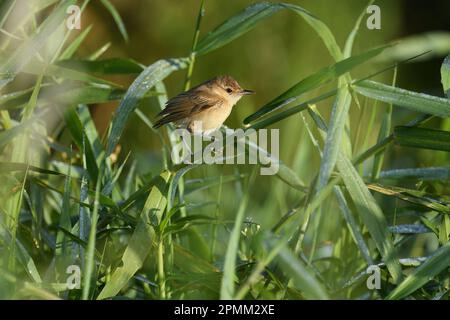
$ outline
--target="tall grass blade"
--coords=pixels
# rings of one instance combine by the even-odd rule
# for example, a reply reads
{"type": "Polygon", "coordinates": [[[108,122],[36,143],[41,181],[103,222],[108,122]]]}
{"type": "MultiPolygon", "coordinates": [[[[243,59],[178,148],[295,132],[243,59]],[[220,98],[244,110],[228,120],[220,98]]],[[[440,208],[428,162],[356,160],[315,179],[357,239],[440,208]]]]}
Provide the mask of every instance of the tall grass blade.
{"type": "Polygon", "coordinates": [[[429,114],[445,118],[450,118],[450,100],[425,94],[414,92],[368,80],[358,81],[354,86],[355,91],[364,96],[398,106],[407,108],[413,111],[429,114]]]}
{"type": "Polygon", "coordinates": [[[244,119],[244,123],[246,124],[259,118],[266,114],[275,110],[286,104],[291,102],[300,97],[305,93],[314,89],[350,71],[354,68],[368,61],[380,53],[389,46],[383,46],[381,47],[375,48],[358,55],[346,59],[324,68],[300,81],[282,94],[261,108],[256,112],[244,119]]]}
{"type": "Polygon", "coordinates": [[[396,256],[396,251],[392,240],[388,232],[386,220],[383,213],[361,178],[351,163],[347,158],[340,156],[337,163],[340,172],[345,185],[356,207],[372,237],[395,283],[397,283],[402,277],[401,269],[396,256]]]}
{"type": "Polygon", "coordinates": [[[101,2],[106,8],[109,12],[113,18],[122,36],[127,43],[129,39],[129,38],[125,25],[120,15],[117,10],[112,3],[108,0],[101,0],[101,2]]]}
{"type": "Polygon", "coordinates": [[[450,132],[446,131],[429,129],[427,128],[410,127],[402,126],[397,126],[394,130],[394,139],[395,143],[402,146],[418,148],[427,149],[437,150],[450,152],[450,132]]]}
{"type": "Polygon", "coordinates": [[[51,38],[52,33],[55,32],[64,21],[66,17],[66,9],[71,5],[75,4],[76,0],[65,0],[60,2],[60,3],[51,14],[42,24],[38,29],[36,34],[34,35],[20,46],[4,63],[0,65],[0,73],[12,75],[8,78],[0,81],[0,88],[12,80],[16,74],[22,70],[22,69],[51,38]]]}
{"type": "Polygon", "coordinates": [[[142,97],[157,83],[167,77],[171,72],[186,68],[186,59],[167,59],[165,60],[159,60],[145,69],[135,80],[128,90],[118,108],[112,123],[111,132],[109,136],[106,151],[106,155],[109,156],[112,152],[117,144],[124,129],[128,118],[137,107],[142,97]]]}
{"type": "Polygon", "coordinates": [[[111,276],[111,278],[100,293],[97,299],[105,299],[116,295],[122,289],[138,270],[142,267],[143,263],[153,246],[155,232],[152,225],[152,216],[157,215],[161,216],[166,206],[167,202],[166,194],[167,190],[167,186],[170,176],[170,172],[164,172],[153,180],[153,186],[148,196],[143,209],[139,217],[138,223],[129,241],[126,249],[122,257],[122,265],[115,270],[111,276]]]}
{"type": "Polygon", "coordinates": [[[407,168],[387,170],[381,172],[379,178],[382,179],[389,179],[402,180],[406,179],[415,180],[426,180],[430,181],[437,180],[441,180],[443,181],[450,180],[450,167],[428,167],[426,168],[407,168]]]}
{"type": "Polygon", "coordinates": [[[345,79],[341,78],[339,82],[340,86],[338,90],[337,97],[332,109],[329,127],[327,132],[323,154],[319,174],[317,186],[317,190],[321,190],[327,183],[330,177],[335,165],[340,151],[345,124],[351,102],[351,95],[345,79]]]}
{"type": "Polygon", "coordinates": [[[294,284],[297,289],[301,291],[302,295],[309,299],[325,300],[329,299],[328,295],[323,285],[317,280],[312,271],[308,269],[302,261],[296,257],[292,251],[286,247],[281,249],[276,259],[279,263],[282,270],[293,279],[294,284]]]}
{"type": "Polygon", "coordinates": [[[431,280],[431,279],[444,270],[450,265],[450,241],[440,248],[430,257],[421,265],[417,268],[394,289],[387,297],[387,299],[393,300],[405,298],[406,297],[423,286],[431,280]]]}
{"type": "Polygon", "coordinates": [[[226,252],[224,264],[223,275],[220,292],[220,299],[224,300],[228,300],[233,298],[235,294],[236,262],[242,225],[249,198],[249,189],[254,179],[256,170],[254,170],[251,177],[249,179],[247,189],[244,193],[240,202],[238,210],[236,216],[234,225],[231,233],[226,252]]]}

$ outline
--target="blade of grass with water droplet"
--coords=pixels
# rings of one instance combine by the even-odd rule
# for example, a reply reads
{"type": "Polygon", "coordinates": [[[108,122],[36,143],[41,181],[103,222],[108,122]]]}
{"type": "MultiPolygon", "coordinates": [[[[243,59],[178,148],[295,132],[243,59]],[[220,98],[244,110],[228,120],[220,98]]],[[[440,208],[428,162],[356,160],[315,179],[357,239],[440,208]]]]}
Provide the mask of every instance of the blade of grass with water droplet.
{"type": "Polygon", "coordinates": [[[353,86],[354,90],[362,95],[372,99],[374,99],[409,109],[413,111],[429,114],[444,118],[450,118],[450,100],[448,99],[438,97],[406,90],[399,88],[368,80],[355,82],[353,86]]]}
{"type": "Polygon", "coordinates": [[[405,180],[405,179],[418,180],[429,180],[427,181],[440,180],[445,181],[450,180],[450,167],[428,167],[426,168],[406,168],[387,170],[381,172],[379,178],[382,179],[405,180]]]}
{"type": "Polygon", "coordinates": [[[140,101],[148,91],[174,71],[182,69],[186,67],[186,59],[168,59],[164,60],[159,60],[145,69],[135,80],[128,90],[116,111],[114,118],[112,122],[111,132],[109,136],[106,151],[106,155],[109,156],[112,152],[117,144],[121,136],[129,117],[137,107],[140,101]]]}

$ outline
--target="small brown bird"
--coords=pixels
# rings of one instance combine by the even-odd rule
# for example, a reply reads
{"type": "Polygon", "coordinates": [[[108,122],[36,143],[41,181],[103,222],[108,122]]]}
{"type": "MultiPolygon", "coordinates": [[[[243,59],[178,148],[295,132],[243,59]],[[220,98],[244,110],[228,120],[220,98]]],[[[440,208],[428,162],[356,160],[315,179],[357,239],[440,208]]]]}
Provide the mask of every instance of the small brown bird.
{"type": "Polygon", "coordinates": [[[229,76],[218,76],[184,92],[167,101],[165,109],[158,114],[159,120],[154,124],[154,128],[158,128],[163,125],[172,122],[178,127],[186,128],[190,132],[195,134],[199,133],[203,133],[207,134],[221,127],[230,114],[234,105],[245,95],[254,93],[253,91],[242,89],[235,79],[229,76]]]}

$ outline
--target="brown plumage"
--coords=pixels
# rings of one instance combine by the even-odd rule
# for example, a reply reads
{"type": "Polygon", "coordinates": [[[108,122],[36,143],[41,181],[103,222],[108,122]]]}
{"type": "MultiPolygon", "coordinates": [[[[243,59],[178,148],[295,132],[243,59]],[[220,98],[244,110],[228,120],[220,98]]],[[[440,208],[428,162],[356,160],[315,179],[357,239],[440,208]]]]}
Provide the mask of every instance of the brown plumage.
{"type": "Polygon", "coordinates": [[[154,128],[158,128],[164,125],[172,122],[179,127],[183,127],[194,133],[201,132],[212,131],[218,129],[230,114],[233,106],[238,102],[240,98],[244,95],[253,93],[253,91],[242,89],[235,79],[229,76],[218,76],[184,92],[167,101],[165,109],[158,114],[159,118],[154,125],[154,128]]]}

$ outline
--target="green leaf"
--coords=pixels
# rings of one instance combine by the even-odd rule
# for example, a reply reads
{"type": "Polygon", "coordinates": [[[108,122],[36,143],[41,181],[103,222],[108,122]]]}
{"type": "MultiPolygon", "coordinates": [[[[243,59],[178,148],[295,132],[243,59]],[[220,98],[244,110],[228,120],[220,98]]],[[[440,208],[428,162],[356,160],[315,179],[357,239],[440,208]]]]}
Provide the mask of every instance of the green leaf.
{"type": "Polygon", "coordinates": [[[93,147],[88,139],[85,139],[84,127],[77,113],[76,109],[72,107],[67,110],[64,115],[65,121],[73,140],[77,146],[79,150],[84,150],[84,154],[86,158],[87,167],[90,177],[92,181],[97,181],[99,170],[99,165],[97,161],[97,157],[94,151],[93,147]]]}
{"type": "Polygon", "coordinates": [[[321,101],[333,96],[337,93],[337,90],[332,90],[298,105],[289,108],[278,113],[276,113],[260,121],[251,124],[248,128],[258,129],[265,128],[275,123],[307,109],[309,105],[314,104],[321,101]]]}
{"type": "Polygon", "coordinates": [[[427,51],[430,53],[419,58],[415,61],[418,61],[440,57],[447,55],[450,51],[450,32],[436,31],[432,31],[430,32],[416,34],[403,38],[399,39],[397,45],[390,48],[377,58],[377,62],[394,62],[401,61],[420,54],[427,51]]]}
{"type": "Polygon", "coordinates": [[[17,136],[21,134],[26,131],[26,129],[30,128],[37,120],[41,119],[44,115],[48,113],[48,110],[45,110],[38,115],[37,115],[23,121],[19,124],[7,130],[1,131],[0,134],[0,148],[9,143],[17,136]]]}
{"type": "Polygon", "coordinates": [[[254,178],[256,170],[254,170],[249,180],[247,188],[242,197],[240,201],[239,207],[237,212],[233,229],[231,233],[226,252],[225,256],[222,283],[221,281],[220,298],[223,299],[232,299],[235,293],[236,261],[238,251],[242,225],[249,198],[249,190],[254,178]]]}
{"type": "Polygon", "coordinates": [[[440,180],[445,181],[450,180],[450,167],[429,167],[425,168],[409,168],[386,170],[381,172],[379,178],[384,179],[395,179],[402,180],[406,179],[419,180],[430,180],[428,181],[440,180]]]}
{"type": "Polygon", "coordinates": [[[369,231],[395,283],[397,283],[402,277],[401,269],[396,256],[396,251],[392,240],[389,234],[386,220],[384,215],[377,203],[352,164],[348,159],[342,155],[338,157],[337,165],[347,190],[355,205],[365,225],[369,231]]]}
{"type": "Polygon", "coordinates": [[[450,241],[440,248],[430,257],[421,265],[417,268],[394,289],[387,297],[387,299],[392,300],[401,299],[406,297],[429,282],[430,280],[444,270],[449,267],[450,263],[450,241]]]}
{"type": "Polygon", "coordinates": [[[72,41],[71,41],[69,45],[59,57],[58,57],[60,60],[69,59],[73,56],[92,29],[92,25],[90,25],[86,28],[83,28],[83,31],[72,41]]]}
{"type": "MultiPolygon", "coordinates": [[[[363,221],[382,256],[383,261],[385,262],[394,282],[398,282],[402,276],[401,269],[396,256],[396,251],[392,240],[389,236],[386,220],[380,208],[362,179],[349,159],[340,151],[337,160],[337,166],[348,192],[354,203],[358,212],[361,216],[363,221]]],[[[315,122],[318,128],[326,132],[327,128],[325,123],[317,110],[312,110],[312,118],[315,122]]],[[[322,189],[321,192],[326,189],[322,189]]]]}
{"type": "Polygon", "coordinates": [[[67,16],[66,11],[69,6],[75,4],[76,0],[63,0],[58,6],[45,20],[39,27],[36,33],[21,45],[18,48],[4,63],[0,65],[0,74],[9,74],[10,76],[0,81],[0,88],[14,79],[15,75],[23,69],[23,68],[52,37],[51,36],[65,20],[67,16]]]}
{"type": "Polygon", "coordinates": [[[116,111],[115,117],[112,122],[111,132],[108,140],[106,156],[111,154],[118,142],[127,122],[128,118],[137,107],[140,101],[151,88],[155,86],[155,84],[161,81],[174,71],[182,69],[186,67],[186,59],[167,59],[163,60],[159,60],[145,69],[135,80],[128,90],[116,111]]]}
{"type": "Polygon", "coordinates": [[[364,7],[362,11],[358,17],[352,30],[348,36],[345,43],[343,55],[344,55],[344,58],[348,58],[351,57],[352,50],[353,48],[353,44],[360,27],[360,25],[363,19],[367,13],[367,7],[368,7],[373,4],[374,0],[370,0],[366,6],[364,7]]]}
{"type": "MultiPolygon", "coordinates": [[[[122,89],[119,89],[107,86],[88,85],[84,86],[72,85],[43,85],[39,97],[39,103],[57,103],[66,106],[70,106],[82,104],[96,104],[119,100],[123,97],[126,91],[122,89]]],[[[30,99],[33,88],[15,92],[0,97],[0,110],[7,110],[21,108],[30,99]]]]}
{"type": "MultiPolygon", "coordinates": [[[[20,239],[15,239],[15,247],[18,249],[16,253],[16,259],[20,262],[27,274],[32,278],[35,283],[41,283],[42,281],[41,277],[38,271],[34,261],[24,246],[19,240],[20,239]]],[[[5,243],[9,244],[9,246],[13,246],[13,238],[10,233],[1,221],[0,224],[0,236],[5,243]]]]}
{"type": "Polygon", "coordinates": [[[94,204],[90,221],[90,226],[87,246],[85,256],[85,266],[83,270],[83,276],[82,299],[86,300],[90,298],[90,288],[92,284],[94,279],[95,271],[96,267],[95,258],[95,250],[97,238],[96,236],[97,232],[97,225],[99,217],[99,204],[101,183],[102,177],[100,172],[98,179],[96,182],[95,194],[94,199],[94,204]]]}
{"type": "Polygon", "coordinates": [[[66,176],[63,173],[38,167],[29,165],[25,163],[7,162],[0,162],[0,172],[5,172],[24,171],[28,171],[26,170],[37,172],[37,173],[55,175],[66,176]]]}
{"type": "MultiPolygon", "coordinates": [[[[71,171],[71,167],[69,164],[67,174],[65,180],[61,211],[60,214],[58,228],[66,230],[71,230],[72,226],[71,224],[70,209],[71,183],[70,175],[71,171]]],[[[63,266],[68,262],[70,246],[66,235],[63,231],[59,230],[56,237],[56,245],[55,249],[56,263],[58,269],[58,273],[63,271],[63,266]]]]}
{"type": "Polygon", "coordinates": [[[450,100],[450,55],[448,55],[444,60],[441,67],[441,80],[443,87],[444,92],[450,100]]]}
{"type": "Polygon", "coordinates": [[[49,64],[41,62],[35,59],[27,65],[23,67],[23,72],[38,75],[42,75],[51,76],[63,79],[67,79],[85,82],[92,83],[107,85],[115,87],[120,87],[112,82],[95,77],[83,72],[78,71],[62,67],[55,64],[49,64]]]}
{"type": "Polygon", "coordinates": [[[248,123],[291,102],[300,97],[307,92],[312,90],[348,72],[354,68],[366,62],[380,53],[388,46],[383,46],[381,47],[375,48],[358,55],[346,59],[324,68],[313,74],[305,78],[280,95],[276,98],[265,105],[256,112],[244,119],[244,123],[248,123]]]}
{"type": "Polygon", "coordinates": [[[351,94],[344,78],[340,78],[339,82],[340,86],[338,90],[337,96],[331,112],[330,122],[325,141],[325,144],[322,158],[320,168],[317,185],[317,190],[322,189],[327,184],[335,165],[341,148],[342,138],[344,132],[345,124],[351,102],[351,94]]]}
{"type": "Polygon", "coordinates": [[[424,191],[415,190],[399,187],[384,186],[379,184],[370,184],[366,186],[372,190],[384,194],[388,196],[393,196],[402,200],[419,205],[423,206],[432,210],[445,213],[450,213],[450,207],[449,200],[444,196],[440,197],[435,195],[429,194],[424,191]]]}
{"type": "Polygon", "coordinates": [[[285,247],[286,248],[281,249],[277,257],[277,261],[279,262],[280,266],[286,274],[293,278],[294,284],[297,289],[301,291],[304,296],[309,299],[316,299],[325,300],[329,298],[322,284],[317,280],[312,271],[308,269],[302,261],[297,258],[294,254],[289,248],[285,247]]]}
{"type": "Polygon", "coordinates": [[[354,90],[364,96],[398,106],[407,108],[413,111],[420,112],[446,118],[450,117],[450,100],[429,95],[410,91],[368,80],[359,81],[354,84],[354,90]]]}
{"type": "Polygon", "coordinates": [[[117,11],[115,7],[113,6],[109,0],[101,0],[102,3],[106,8],[112,16],[122,36],[127,43],[129,39],[127,31],[120,15],[117,11]]]}
{"type": "Polygon", "coordinates": [[[75,59],[59,60],[56,64],[64,68],[77,70],[83,72],[106,74],[133,74],[142,72],[143,68],[140,64],[135,61],[131,59],[117,58],[110,58],[112,59],[96,60],[85,60],[75,59]]]}
{"type": "Polygon", "coordinates": [[[401,225],[389,226],[389,232],[393,233],[402,234],[416,234],[429,233],[433,231],[424,225],[420,224],[403,224],[401,225]]]}
{"type": "Polygon", "coordinates": [[[152,244],[154,240],[155,231],[152,225],[152,215],[161,215],[166,206],[167,202],[166,194],[170,173],[166,171],[154,179],[154,184],[149,194],[143,209],[138,219],[138,223],[130,239],[127,247],[122,257],[122,265],[113,272],[110,279],[100,293],[97,299],[105,299],[117,295],[119,292],[142,266],[151,249],[153,248],[152,244]]]}
{"type": "Polygon", "coordinates": [[[370,251],[365,241],[360,228],[352,213],[351,212],[341,188],[336,186],[334,192],[336,197],[338,201],[339,207],[348,226],[352,236],[366,262],[370,265],[374,263],[372,258],[370,254],[370,251]]]}
{"type": "Polygon", "coordinates": [[[3,28],[3,26],[12,10],[14,7],[16,0],[5,0],[0,3],[0,28],[3,28]]]}
{"type": "MultiPolygon", "coordinates": [[[[71,87],[66,90],[62,91],[57,91],[52,95],[46,95],[46,90],[43,91],[43,95],[48,101],[65,105],[76,105],[97,104],[120,100],[125,94],[125,90],[110,87],[88,86],[83,86],[81,87],[71,87]]],[[[51,93],[53,88],[49,88],[47,92],[51,93]]]]}
{"type": "MultiPolygon", "coordinates": [[[[390,135],[391,129],[392,119],[392,115],[393,107],[390,103],[386,108],[385,112],[383,113],[377,141],[378,143],[385,140],[390,135]]],[[[384,153],[380,152],[375,155],[374,162],[372,168],[372,179],[375,180],[379,177],[381,169],[383,165],[384,157],[384,153]]],[[[395,86],[397,75],[397,68],[395,68],[392,82],[394,87],[395,86]]]]}
{"type": "Polygon", "coordinates": [[[340,60],[342,55],[334,37],[329,28],[321,21],[309,12],[299,6],[286,3],[279,3],[260,2],[251,5],[227,20],[205,36],[204,38],[200,40],[197,46],[196,54],[200,55],[205,54],[221,47],[239,37],[253,28],[257,23],[282,9],[286,9],[294,12],[300,15],[318,34],[322,39],[325,45],[335,60],[340,60]]]}
{"type": "Polygon", "coordinates": [[[424,128],[413,127],[397,126],[394,130],[394,140],[396,144],[403,146],[418,148],[437,150],[450,152],[450,132],[446,131],[436,130],[424,128]]]}
{"type": "Polygon", "coordinates": [[[212,31],[210,32],[197,43],[196,54],[199,55],[205,54],[221,47],[239,37],[251,29],[259,22],[265,18],[269,17],[282,8],[282,5],[264,2],[251,5],[227,20],[212,31]]]}

